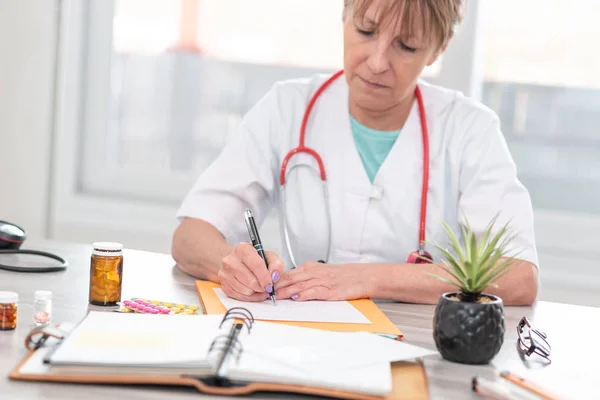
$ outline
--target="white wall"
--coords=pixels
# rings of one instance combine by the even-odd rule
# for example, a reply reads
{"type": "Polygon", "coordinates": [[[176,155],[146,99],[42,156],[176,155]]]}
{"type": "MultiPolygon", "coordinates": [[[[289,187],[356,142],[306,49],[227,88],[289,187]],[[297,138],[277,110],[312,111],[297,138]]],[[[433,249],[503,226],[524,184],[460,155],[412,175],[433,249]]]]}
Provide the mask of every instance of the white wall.
{"type": "Polygon", "coordinates": [[[50,162],[53,113],[53,93],[56,38],[58,23],[58,0],[0,0],[0,188],[0,218],[21,225],[32,239],[46,236],[49,201],[50,162]]]}

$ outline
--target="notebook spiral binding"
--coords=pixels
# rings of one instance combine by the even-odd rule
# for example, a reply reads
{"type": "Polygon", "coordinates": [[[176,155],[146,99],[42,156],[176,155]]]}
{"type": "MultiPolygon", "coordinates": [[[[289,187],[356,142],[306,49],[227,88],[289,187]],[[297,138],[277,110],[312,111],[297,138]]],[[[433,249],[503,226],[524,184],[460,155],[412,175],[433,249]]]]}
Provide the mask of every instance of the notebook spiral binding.
{"type": "Polygon", "coordinates": [[[240,333],[244,326],[245,326],[250,334],[254,322],[254,318],[251,312],[245,308],[239,307],[234,307],[227,312],[221,321],[219,328],[221,328],[226,321],[238,319],[243,323],[233,323],[228,334],[224,334],[217,337],[213,340],[209,349],[209,354],[214,351],[220,351],[220,355],[217,363],[216,370],[215,383],[221,386],[229,386],[229,382],[226,377],[227,360],[231,357],[235,357],[237,363],[243,350],[242,345],[238,339],[240,333]]]}
{"type": "Polygon", "coordinates": [[[221,328],[224,322],[228,320],[238,318],[242,319],[242,322],[247,326],[249,334],[250,333],[252,326],[254,322],[254,318],[252,314],[248,309],[241,307],[233,307],[226,313],[221,322],[219,328],[221,328]]]}

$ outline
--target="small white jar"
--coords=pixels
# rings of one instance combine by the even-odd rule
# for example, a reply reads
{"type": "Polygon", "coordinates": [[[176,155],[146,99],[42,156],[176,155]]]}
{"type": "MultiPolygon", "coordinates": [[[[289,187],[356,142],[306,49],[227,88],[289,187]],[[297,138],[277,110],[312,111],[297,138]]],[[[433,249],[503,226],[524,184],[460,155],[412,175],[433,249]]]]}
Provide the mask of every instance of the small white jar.
{"type": "Polygon", "coordinates": [[[34,296],[34,306],[33,319],[36,326],[45,326],[50,324],[52,319],[52,292],[44,290],[36,290],[34,296]]]}

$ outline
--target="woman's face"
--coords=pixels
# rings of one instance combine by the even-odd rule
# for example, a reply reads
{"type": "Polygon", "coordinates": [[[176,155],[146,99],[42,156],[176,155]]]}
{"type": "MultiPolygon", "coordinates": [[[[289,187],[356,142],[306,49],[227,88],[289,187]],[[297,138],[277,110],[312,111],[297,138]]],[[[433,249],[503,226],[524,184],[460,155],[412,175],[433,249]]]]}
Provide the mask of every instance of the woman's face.
{"type": "Polygon", "coordinates": [[[344,70],[350,90],[350,100],[363,109],[375,112],[386,111],[401,103],[412,95],[417,80],[425,66],[433,64],[439,54],[436,43],[429,43],[419,37],[419,32],[415,32],[411,38],[402,36],[401,16],[381,19],[379,12],[389,0],[374,0],[365,12],[364,19],[354,16],[352,4],[346,11],[344,21],[344,70]]]}

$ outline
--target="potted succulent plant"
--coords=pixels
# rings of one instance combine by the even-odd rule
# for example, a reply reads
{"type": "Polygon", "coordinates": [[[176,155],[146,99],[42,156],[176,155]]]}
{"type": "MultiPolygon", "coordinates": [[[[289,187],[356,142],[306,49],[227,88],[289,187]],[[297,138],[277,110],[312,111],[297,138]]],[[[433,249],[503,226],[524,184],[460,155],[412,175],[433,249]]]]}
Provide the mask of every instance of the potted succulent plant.
{"type": "Polygon", "coordinates": [[[483,293],[490,286],[497,286],[495,282],[510,271],[510,258],[507,254],[506,248],[514,236],[509,232],[508,223],[492,234],[497,217],[495,217],[486,228],[480,238],[476,237],[468,222],[462,228],[464,247],[460,244],[459,240],[448,224],[444,223],[444,228],[451,244],[452,251],[436,244],[433,245],[441,252],[443,262],[437,265],[451,276],[450,278],[433,274],[437,278],[458,287],[458,291],[446,293],[440,296],[434,315],[434,339],[438,350],[444,359],[454,362],[469,364],[488,364],[499,351],[504,339],[505,325],[503,300],[497,296],[483,293]]]}

